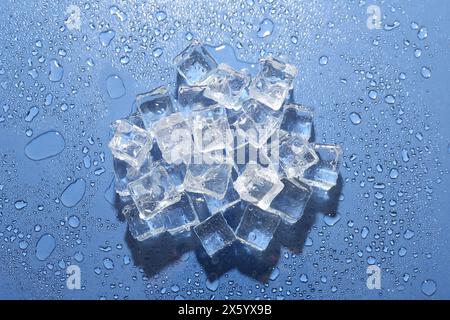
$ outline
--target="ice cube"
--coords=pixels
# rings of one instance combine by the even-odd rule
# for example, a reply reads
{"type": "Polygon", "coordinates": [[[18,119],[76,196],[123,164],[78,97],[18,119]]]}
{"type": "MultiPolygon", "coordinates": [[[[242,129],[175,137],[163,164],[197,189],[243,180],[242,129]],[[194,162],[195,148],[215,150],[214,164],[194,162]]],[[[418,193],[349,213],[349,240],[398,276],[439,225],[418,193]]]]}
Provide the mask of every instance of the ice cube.
{"type": "Polygon", "coordinates": [[[115,134],[109,143],[109,147],[114,157],[124,161],[135,167],[140,167],[146,159],[147,156],[152,146],[152,138],[150,133],[139,127],[131,123],[126,119],[116,120],[112,125],[115,134]]]}
{"type": "Polygon", "coordinates": [[[250,204],[246,209],[243,215],[240,223],[235,233],[237,239],[255,249],[259,251],[264,251],[268,246],[273,237],[276,230],[280,222],[280,217],[277,215],[263,210],[250,204]]]}
{"type": "Polygon", "coordinates": [[[276,171],[269,167],[265,168],[258,164],[254,163],[249,163],[243,173],[238,177],[234,183],[234,187],[242,199],[258,206],[264,210],[268,208],[273,199],[283,188],[283,184],[280,180],[276,171]]]}
{"type": "Polygon", "coordinates": [[[176,66],[178,73],[185,79],[186,83],[192,86],[201,85],[207,78],[213,70],[217,67],[217,63],[215,61],[207,51],[198,41],[195,40],[178,55],[174,59],[174,63],[176,66]]]}
{"type": "Polygon", "coordinates": [[[157,121],[153,126],[154,135],[162,154],[163,159],[168,163],[172,163],[176,164],[187,163],[190,159],[193,146],[191,132],[188,124],[181,113],[174,113],[157,121]]]}
{"type": "Polygon", "coordinates": [[[232,171],[225,195],[222,199],[218,199],[207,195],[204,196],[206,203],[208,209],[211,214],[215,214],[219,212],[224,212],[229,208],[239,203],[240,201],[240,196],[236,191],[233,186],[233,182],[238,176],[238,172],[233,168],[232,171]]]}
{"type": "Polygon", "coordinates": [[[198,155],[196,154],[188,165],[186,175],[184,181],[184,187],[186,191],[197,193],[202,193],[222,200],[228,188],[228,183],[230,178],[232,165],[229,159],[217,157],[205,153],[198,155]]]}
{"type": "Polygon", "coordinates": [[[232,151],[235,167],[239,173],[242,173],[246,168],[249,163],[256,163],[264,167],[270,167],[274,170],[274,164],[269,157],[268,150],[267,146],[265,146],[258,148],[252,144],[248,143],[247,144],[234,148],[232,151]]]}
{"type": "Polygon", "coordinates": [[[195,145],[200,152],[208,152],[228,148],[232,141],[232,134],[229,127],[225,108],[220,105],[216,105],[209,108],[197,111],[193,111],[190,118],[190,122],[192,130],[195,145]]]}
{"type": "Polygon", "coordinates": [[[297,70],[295,66],[286,63],[272,57],[260,59],[260,71],[251,84],[249,88],[250,96],[275,110],[279,110],[283,104],[293,86],[293,81],[297,74],[297,70]]]}
{"type": "Polygon", "coordinates": [[[201,86],[189,86],[181,83],[178,87],[177,94],[178,92],[177,99],[178,102],[177,107],[177,111],[181,112],[185,117],[189,117],[190,113],[195,110],[200,110],[205,109],[213,105],[217,104],[217,102],[208,98],[204,96],[204,91],[205,87],[201,86]]]}
{"type": "Polygon", "coordinates": [[[122,160],[115,158],[114,157],[113,162],[115,177],[115,190],[117,194],[121,197],[129,197],[130,195],[128,187],[128,183],[137,179],[143,175],[149,172],[151,168],[152,159],[149,153],[146,160],[139,168],[133,166],[122,160]]]}
{"type": "Polygon", "coordinates": [[[199,222],[198,218],[192,206],[191,202],[189,198],[186,194],[183,194],[179,201],[167,207],[160,212],[160,214],[163,219],[165,228],[169,233],[173,235],[186,231],[190,230],[190,228],[198,224],[199,222]]]}
{"type": "Polygon", "coordinates": [[[250,77],[246,72],[242,71],[240,72],[236,71],[226,64],[220,64],[217,68],[208,78],[205,82],[206,87],[204,93],[205,96],[216,101],[229,109],[238,109],[241,107],[239,101],[250,81],[250,77]]]}
{"type": "Polygon", "coordinates": [[[302,105],[292,103],[285,105],[284,112],[283,120],[281,123],[281,130],[296,133],[302,137],[305,141],[309,141],[312,133],[313,115],[313,109],[302,105]]]}
{"type": "Polygon", "coordinates": [[[305,208],[312,193],[311,188],[307,185],[301,182],[297,182],[286,179],[282,179],[284,186],[283,190],[273,199],[268,211],[279,215],[283,220],[289,224],[296,223],[302,216],[305,208]]]}
{"type": "Polygon", "coordinates": [[[251,143],[258,147],[264,145],[267,141],[279,128],[282,118],[282,112],[273,110],[265,105],[254,99],[249,99],[242,103],[243,112],[239,116],[234,125],[236,128],[238,134],[246,138],[251,143]]]}
{"type": "Polygon", "coordinates": [[[212,257],[220,251],[225,248],[229,246],[234,242],[235,238],[234,231],[228,226],[227,222],[221,213],[217,213],[201,223],[194,228],[194,231],[198,237],[203,247],[209,256],[212,257]]]}
{"type": "Polygon", "coordinates": [[[205,220],[211,216],[211,213],[208,208],[204,194],[187,192],[186,193],[190,200],[192,205],[192,207],[198,218],[200,222],[204,221],[205,220]]]}
{"type": "Polygon", "coordinates": [[[317,144],[313,144],[313,150],[317,153],[319,160],[316,164],[304,171],[304,172],[300,179],[306,183],[317,188],[327,191],[336,185],[338,177],[338,170],[341,154],[342,156],[342,151],[341,147],[337,145],[317,144]]]}
{"type": "Polygon", "coordinates": [[[147,130],[151,130],[155,122],[176,111],[176,104],[173,98],[168,91],[167,87],[159,87],[147,93],[138,95],[136,98],[136,104],[139,111],[142,117],[144,125],[147,130]]]}
{"type": "Polygon", "coordinates": [[[301,176],[306,169],[317,163],[319,159],[313,148],[302,139],[300,135],[288,133],[280,138],[279,147],[279,163],[288,178],[297,178],[301,176]]]}
{"type": "Polygon", "coordinates": [[[135,239],[139,241],[143,241],[151,237],[155,237],[159,235],[165,231],[162,218],[158,214],[147,220],[141,219],[137,207],[133,204],[127,204],[122,210],[122,212],[125,217],[127,221],[129,230],[131,234],[135,239]]]}
{"type": "Polygon", "coordinates": [[[129,183],[128,187],[131,195],[140,213],[140,217],[143,219],[149,219],[163,209],[181,200],[180,192],[177,189],[172,177],[171,177],[160,163],[156,163],[151,169],[149,173],[134,181],[129,183]]]}

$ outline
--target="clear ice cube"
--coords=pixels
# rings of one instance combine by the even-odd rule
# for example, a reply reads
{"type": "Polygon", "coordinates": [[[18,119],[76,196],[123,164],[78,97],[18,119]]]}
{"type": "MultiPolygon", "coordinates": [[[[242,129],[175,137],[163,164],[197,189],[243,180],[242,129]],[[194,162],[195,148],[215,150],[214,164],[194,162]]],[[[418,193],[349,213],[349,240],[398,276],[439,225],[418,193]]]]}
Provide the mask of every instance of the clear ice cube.
{"type": "Polygon", "coordinates": [[[280,136],[279,149],[279,163],[288,178],[297,178],[303,175],[304,171],[318,162],[319,158],[313,148],[308,144],[299,135],[289,133],[281,137],[280,136]]]}
{"type": "Polygon", "coordinates": [[[336,185],[339,172],[338,173],[339,164],[342,153],[341,147],[337,145],[317,144],[313,144],[313,149],[318,156],[319,160],[316,164],[304,171],[300,179],[311,186],[327,191],[336,185]]]}
{"type": "Polygon", "coordinates": [[[218,199],[223,199],[228,187],[228,183],[230,178],[232,165],[228,159],[219,157],[212,156],[209,154],[203,153],[205,154],[196,154],[188,165],[186,175],[184,181],[184,187],[186,191],[205,194],[218,199]]]}
{"type": "Polygon", "coordinates": [[[129,230],[131,234],[135,239],[139,241],[143,241],[149,238],[158,236],[165,231],[163,221],[160,215],[156,215],[151,218],[147,220],[141,219],[137,207],[133,204],[127,204],[122,210],[122,212],[125,217],[127,221],[129,230]]]}
{"type": "Polygon", "coordinates": [[[292,103],[285,105],[284,110],[284,114],[283,119],[281,123],[281,129],[287,132],[291,132],[296,133],[302,137],[305,141],[309,141],[312,133],[313,117],[313,109],[302,105],[292,103]]]}
{"type": "Polygon", "coordinates": [[[293,86],[293,81],[297,74],[297,70],[295,66],[286,63],[272,57],[260,59],[260,71],[251,84],[249,88],[250,96],[275,110],[279,110],[283,104],[293,86]]]}
{"type": "Polygon", "coordinates": [[[155,122],[176,111],[176,103],[168,91],[167,87],[159,87],[147,93],[138,95],[136,98],[136,104],[139,111],[142,117],[144,125],[147,130],[151,130],[155,122]]]}
{"type": "Polygon", "coordinates": [[[273,237],[276,230],[280,222],[280,217],[277,215],[263,210],[250,204],[246,209],[243,215],[240,223],[235,233],[237,239],[255,249],[259,251],[264,251],[268,246],[273,237]]]}
{"type": "Polygon", "coordinates": [[[303,213],[312,193],[311,188],[307,185],[301,182],[297,182],[286,179],[282,179],[284,186],[283,190],[272,200],[270,207],[268,211],[279,215],[283,220],[289,224],[295,223],[302,217],[303,213]]]}
{"type": "Polygon", "coordinates": [[[240,197],[236,190],[234,189],[233,185],[233,181],[237,178],[238,174],[236,170],[232,167],[232,171],[225,195],[222,199],[217,199],[217,198],[206,195],[205,196],[206,205],[208,209],[211,214],[215,214],[219,212],[224,212],[229,208],[239,203],[240,201],[240,197]]]}
{"type": "Polygon", "coordinates": [[[228,148],[232,141],[232,134],[230,130],[227,118],[226,109],[220,105],[216,105],[209,108],[191,112],[190,122],[195,145],[200,152],[208,152],[228,148]]]}
{"type": "Polygon", "coordinates": [[[172,177],[171,177],[160,163],[156,163],[149,173],[134,181],[129,183],[128,187],[131,195],[140,213],[140,217],[143,219],[149,219],[163,209],[181,200],[180,192],[177,189],[172,177]]]}
{"type": "Polygon", "coordinates": [[[165,229],[172,235],[184,232],[185,231],[189,231],[191,227],[196,226],[199,222],[198,218],[192,206],[191,202],[189,198],[186,194],[183,194],[179,201],[169,206],[162,210],[159,214],[163,218],[164,224],[165,229]]]}
{"type": "Polygon", "coordinates": [[[283,184],[280,180],[276,171],[269,167],[265,168],[258,164],[254,163],[249,163],[243,173],[238,177],[234,183],[234,187],[242,199],[256,205],[264,210],[268,208],[273,199],[283,188],[283,184]]]}
{"type": "Polygon", "coordinates": [[[213,70],[217,67],[217,63],[215,61],[207,51],[198,41],[195,40],[178,55],[174,59],[174,63],[176,66],[178,72],[185,80],[188,85],[192,86],[201,85],[207,78],[213,70]]]}
{"type": "Polygon", "coordinates": [[[255,99],[249,99],[242,103],[243,112],[239,116],[234,125],[238,134],[246,138],[251,143],[258,147],[264,145],[267,141],[279,128],[282,118],[282,112],[273,110],[255,99]]]}
{"type": "Polygon", "coordinates": [[[191,132],[188,124],[181,113],[174,113],[157,121],[153,126],[154,135],[162,154],[163,159],[170,164],[174,163],[175,164],[187,163],[190,159],[191,154],[193,147],[191,132]]]}
{"type": "Polygon", "coordinates": [[[245,90],[250,82],[250,76],[245,72],[236,71],[226,64],[219,64],[217,68],[208,78],[205,83],[206,87],[204,93],[205,96],[216,101],[229,109],[238,109],[241,107],[239,101],[245,90]]]}
{"type": "Polygon", "coordinates": [[[177,100],[178,102],[177,107],[177,111],[181,112],[185,117],[189,117],[190,113],[195,110],[200,110],[205,109],[213,105],[217,104],[217,102],[208,98],[204,96],[205,87],[201,86],[189,86],[185,84],[179,84],[177,92],[177,100]]]}
{"type": "Polygon", "coordinates": [[[109,147],[114,157],[124,161],[135,167],[140,167],[146,159],[147,156],[152,147],[152,138],[150,133],[139,127],[131,123],[126,119],[116,120],[112,125],[115,134],[109,143],[109,147]]]}
{"type": "Polygon", "coordinates": [[[234,242],[235,238],[234,233],[221,213],[217,213],[201,223],[195,227],[194,226],[194,231],[198,237],[203,247],[209,256],[212,257],[220,251],[229,246],[234,242]]]}

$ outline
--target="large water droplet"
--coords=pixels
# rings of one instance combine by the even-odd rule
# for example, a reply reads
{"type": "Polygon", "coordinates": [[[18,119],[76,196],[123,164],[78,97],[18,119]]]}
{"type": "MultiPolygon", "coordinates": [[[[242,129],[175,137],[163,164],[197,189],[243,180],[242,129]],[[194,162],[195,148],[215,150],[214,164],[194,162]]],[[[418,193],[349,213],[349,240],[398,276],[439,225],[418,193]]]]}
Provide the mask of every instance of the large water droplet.
{"type": "Polygon", "coordinates": [[[48,76],[50,81],[55,82],[57,82],[61,80],[63,76],[64,72],[64,70],[62,66],[56,59],[52,59],[50,62],[50,70],[48,76]]]}
{"type": "Polygon", "coordinates": [[[36,245],[36,256],[38,260],[43,261],[47,259],[51,254],[55,248],[56,244],[55,238],[51,235],[49,234],[45,234],[41,236],[36,245]]]}
{"type": "Polygon", "coordinates": [[[218,289],[219,285],[220,284],[219,279],[211,280],[207,279],[206,283],[206,287],[211,291],[216,291],[218,289]]]}
{"type": "Polygon", "coordinates": [[[155,58],[159,58],[163,53],[163,49],[161,48],[155,48],[152,53],[155,58]]]}
{"type": "Polygon", "coordinates": [[[24,119],[26,122],[30,122],[38,115],[39,111],[39,107],[35,106],[34,106],[30,108],[26,115],[24,119]]]}
{"type": "Polygon", "coordinates": [[[259,26],[257,33],[258,37],[263,38],[265,38],[269,36],[273,33],[274,25],[274,24],[270,19],[266,18],[262,20],[259,26]]]}
{"type": "Polygon", "coordinates": [[[16,201],[14,205],[17,210],[21,210],[25,208],[26,206],[27,208],[28,203],[26,201],[22,200],[17,200],[19,201],[16,201]]]}
{"type": "Polygon", "coordinates": [[[117,99],[125,95],[126,91],[122,79],[117,75],[111,75],[107,78],[106,83],[107,92],[112,99],[117,99]]]}
{"type": "Polygon", "coordinates": [[[67,207],[72,207],[76,205],[83,197],[85,192],[86,186],[86,184],[84,180],[80,178],[68,186],[66,188],[62,193],[60,199],[63,205],[67,207]]]}
{"type": "Polygon", "coordinates": [[[33,160],[40,160],[48,158],[56,155],[60,153],[64,149],[65,145],[64,139],[60,133],[56,131],[48,131],[38,136],[29,142],[25,147],[25,155],[29,158],[33,160]]]}
{"type": "Polygon", "coordinates": [[[327,65],[328,63],[329,58],[326,56],[321,56],[319,59],[319,64],[323,66],[327,65]]]}

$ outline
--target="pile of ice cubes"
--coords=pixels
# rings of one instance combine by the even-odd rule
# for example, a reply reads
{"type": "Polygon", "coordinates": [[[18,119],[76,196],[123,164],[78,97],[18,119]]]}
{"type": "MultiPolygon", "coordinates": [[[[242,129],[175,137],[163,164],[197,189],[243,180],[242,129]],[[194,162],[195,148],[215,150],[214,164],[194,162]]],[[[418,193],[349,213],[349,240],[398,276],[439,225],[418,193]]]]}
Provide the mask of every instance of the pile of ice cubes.
{"type": "Polygon", "coordinates": [[[253,78],[244,70],[236,70],[225,64],[218,64],[198,41],[194,41],[173,60],[179,76],[175,96],[164,86],[136,97],[137,112],[112,124],[114,135],[109,145],[114,157],[116,191],[120,197],[131,234],[140,241],[168,232],[174,235],[194,230],[207,254],[211,257],[238,240],[256,251],[265,251],[281,221],[290,225],[299,221],[314,190],[326,192],[336,185],[341,148],[336,145],[327,145],[310,142],[313,122],[313,109],[290,101],[294,80],[297,74],[296,67],[273,57],[261,58],[259,73],[253,78]]]}

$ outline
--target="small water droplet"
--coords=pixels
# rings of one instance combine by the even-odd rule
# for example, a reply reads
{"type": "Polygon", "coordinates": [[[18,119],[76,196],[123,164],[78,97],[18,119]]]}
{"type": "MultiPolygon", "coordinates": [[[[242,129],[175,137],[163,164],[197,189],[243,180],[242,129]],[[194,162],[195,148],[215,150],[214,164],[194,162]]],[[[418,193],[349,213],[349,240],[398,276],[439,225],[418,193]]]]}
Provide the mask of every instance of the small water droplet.
{"type": "Polygon", "coordinates": [[[386,95],[384,100],[385,100],[386,103],[390,104],[394,104],[395,102],[396,101],[394,96],[390,94],[389,94],[387,95],[386,95]]]}
{"type": "Polygon", "coordinates": [[[167,17],[167,15],[165,11],[157,11],[155,15],[157,20],[161,22],[162,21],[164,21],[167,17]]]}
{"type": "Polygon", "coordinates": [[[351,122],[355,125],[357,125],[361,123],[361,117],[358,113],[354,112],[350,113],[350,118],[351,122]]]}
{"type": "Polygon", "coordinates": [[[395,168],[393,168],[391,169],[389,174],[391,179],[397,179],[397,178],[399,174],[398,170],[395,168]]]}
{"type": "Polygon", "coordinates": [[[68,222],[69,226],[73,228],[77,228],[78,227],[80,223],[80,219],[77,216],[73,215],[69,217],[68,222]]]}
{"type": "Polygon", "coordinates": [[[116,34],[114,30],[110,29],[100,33],[99,35],[99,39],[102,46],[105,47],[109,46],[111,42],[114,38],[116,34]]]}
{"type": "Polygon", "coordinates": [[[36,137],[27,144],[24,151],[26,156],[32,160],[42,160],[47,158],[52,157],[60,153],[65,147],[65,143],[64,139],[60,133],[56,131],[48,131],[36,137]]]}
{"type": "Polygon", "coordinates": [[[110,270],[114,269],[114,262],[109,258],[105,258],[104,257],[103,264],[105,268],[105,269],[110,270]]]}
{"type": "Polygon", "coordinates": [[[164,52],[162,48],[155,48],[152,53],[155,58],[159,58],[163,53],[164,52]]]}
{"type": "Polygon", "coordinates": [[[60,197],[60,199],[63,205],[67,207],[74,207],[83,197],[85,192],[86,186],[86,184],[84,180],[80,178],[75,181],[66,187],[66,188],[62,193],[60,197]]]}
{"type": "Polygon", "coordinates": [[[421,291],[427,296],[431,296],[436,292],[437,286],[435,281],[430,279],[423,281],[421,285],[421,291]]]}
{"type": "Polygon", "coordinates": [[[370,90],[368,93],[369,98],[373,100],[377,99],[377,91],[374,90],[370,90]]]}
{"type": "Polygon", "coordinates": [[[35,106],[34,106],[30,108],[26,115],[24,119],[26,122],[30,122],[38,115],[39,111],[39,107],[35,106]]]}
{"type": "Polygon", "coordinates": [[[274,24],[270,19],[266,18],[261,21],[261,22],[258,29],[257,34],[258,37],[263,38],[269,37],[273,32],[274,26],[274,24]]]}
{"type": "Polygon", "coordinates": [[[27,208],[28,203],[26,201],[22,200],[17,200],[19,201],[16,201],[14,205],[17,210],[21,210],[25,208],[26,206],[27,208]]]}
{"type": "Polygon", "coordinates": [[[404,238],[408,240],[412,239],[413,238],[415,234],[412,230],[408,229],[404,232],[404,238]]]}
{"type": "Polygon", "coordinates": [[[427,79],[431,78],[432,75],[431,70],[429,67],[423,66],[421,69],[421,74],[423,78],[427,79]]]}
{"type": "Polygon", "coordinates": [[[422,27],[418,30],[417,35],[417,37],[421,40],[423,40],[427,38],[428,36],[428,32],[426,27],[422,27]]]}
{"type": "Polygon", "coordinates": [[[49,80],[53,82],[57,82],[61,81],[62,78],[64,73],[64,70],[62,66],[56,59],[52,59],[50,62],[50,70],[48,74],[48,76],[49,80]]]}
{"type": "Polygon", "coordinates": [[[326,56],[321,56],[319,59],[319,64],[323,66],[327,65],[328,63],[329,58],[326,56]]]}
{"type": "Polygon", "coordinates": [[[220,284],[219,279],[212,280],[208,279],[207,278],[206,285],[207,289],[209,289],[209,290],[214,292],[215,291],[218,289],[219,285],[220,284]]]}

